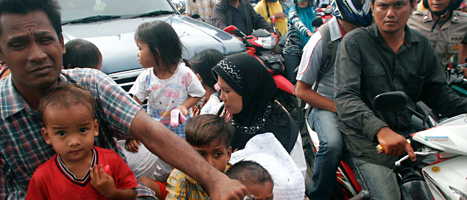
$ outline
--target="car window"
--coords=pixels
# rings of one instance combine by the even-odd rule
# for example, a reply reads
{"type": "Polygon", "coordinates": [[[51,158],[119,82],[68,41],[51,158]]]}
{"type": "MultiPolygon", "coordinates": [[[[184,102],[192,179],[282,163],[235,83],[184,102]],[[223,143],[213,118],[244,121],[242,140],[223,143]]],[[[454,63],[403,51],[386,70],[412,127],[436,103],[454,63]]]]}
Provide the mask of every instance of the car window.
{"type": "Polygon", "coordinates": [[[62,9],[61,13],[63,22],[90,17],[91,16],[119,16],[123,17],[130,16],[135,16],[156,11],[169,11],[173,12],[174,10],[170,4],[167,0],[57,0],[62,9]]]}

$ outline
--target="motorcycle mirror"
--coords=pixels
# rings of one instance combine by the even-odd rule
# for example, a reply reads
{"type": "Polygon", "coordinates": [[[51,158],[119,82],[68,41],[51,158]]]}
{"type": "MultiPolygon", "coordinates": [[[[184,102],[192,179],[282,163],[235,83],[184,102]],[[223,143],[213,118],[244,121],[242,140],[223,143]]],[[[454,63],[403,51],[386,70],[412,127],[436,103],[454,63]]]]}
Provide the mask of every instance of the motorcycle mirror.
{"type": "Polygon", "coordinates": [[[237,27],[234,26],[234,25],[230,25],[223,29],[224,31],[230,33],[236,30],[238,30],[237,27]]]}
{"type": "Polygon", "coordinates": [[[375,97],[373,101],[373,105],[376,110],[383,111],[400,111],[406,109],[408,106],[408,98],[406,94],[404,92],[400,91],[391,91],[393,92],[388,92],[380,94],[375,97]]]}
{"type": "Polygon", "coordinates": [[[230,25],[223,29],[224,31],[229,33],[232,34],[233,34],[239,37],[246,37],[246,35],[242,32],[235,26],[234,25],[230,25]]]}
{"type": "Polygon", "coordinates": [[[324,23],[321,17],[316,17],[316,18],[312,20],[312,26],[314,27],[318,27],[322,25],[323,23],[324,25],[324,23]]]}

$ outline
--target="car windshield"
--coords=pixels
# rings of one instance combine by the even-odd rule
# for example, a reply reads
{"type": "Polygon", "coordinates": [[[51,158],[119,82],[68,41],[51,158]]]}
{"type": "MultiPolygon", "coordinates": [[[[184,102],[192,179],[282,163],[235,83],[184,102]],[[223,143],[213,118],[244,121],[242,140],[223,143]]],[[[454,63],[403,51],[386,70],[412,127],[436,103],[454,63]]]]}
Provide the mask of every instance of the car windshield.
{"type": "Polygon", "coordinates": [[[117,18],[130,18],[151,16],[174,13],[175,11],[171,4],[166,0],[58,0],[61,7],[62,20],[63,24],[70,23],[82,23],[91,22],[114,19],[117,18]]]}

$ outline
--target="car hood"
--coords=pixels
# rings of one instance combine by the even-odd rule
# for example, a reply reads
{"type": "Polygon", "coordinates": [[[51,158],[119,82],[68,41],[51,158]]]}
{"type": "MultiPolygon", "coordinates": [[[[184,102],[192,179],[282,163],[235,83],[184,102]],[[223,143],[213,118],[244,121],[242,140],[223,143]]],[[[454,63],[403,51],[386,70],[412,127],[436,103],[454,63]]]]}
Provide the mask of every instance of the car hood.
{"type": "Polygon", "coordinates": [[[78,38],[85,39],[95,44],[99,49],[103,56],[103,65],[101,70],[107,74],[141,68],[136,56],[137,48],[134,38],[134,32],[141,23],[157,20],[163,20],[171,24],[179,36],[184,47],[182,55],[184,59],[190,59],[197,53],[206,49],[216,49],[226,55],[245,51],[245,47],[240,41],[229,34],[212,26],[194,19],[181,15],[175,15],[129,19],[121,19],[108,21],[76,24],[67,24],[62,26],[64,39],[65,42],[72,39],[78,38]]]}

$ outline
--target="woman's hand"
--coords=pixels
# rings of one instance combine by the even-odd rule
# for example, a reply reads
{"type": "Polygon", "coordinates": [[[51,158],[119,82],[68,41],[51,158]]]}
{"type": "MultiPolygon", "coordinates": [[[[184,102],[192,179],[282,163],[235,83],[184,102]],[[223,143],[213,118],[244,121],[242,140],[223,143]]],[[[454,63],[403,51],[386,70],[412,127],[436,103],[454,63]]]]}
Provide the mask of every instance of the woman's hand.
{"type": "Polygon", "coordinates": [[[287,16],[284,12],[281,12],[274,14],[274,16],[276,19],[283,18],[287,18],[287,16]]]}

